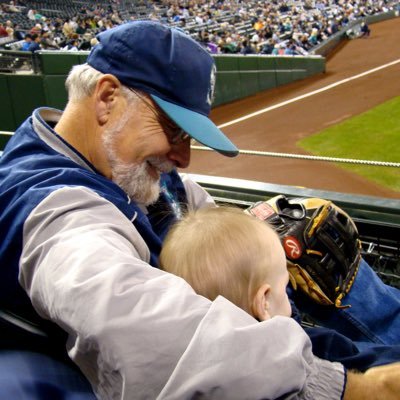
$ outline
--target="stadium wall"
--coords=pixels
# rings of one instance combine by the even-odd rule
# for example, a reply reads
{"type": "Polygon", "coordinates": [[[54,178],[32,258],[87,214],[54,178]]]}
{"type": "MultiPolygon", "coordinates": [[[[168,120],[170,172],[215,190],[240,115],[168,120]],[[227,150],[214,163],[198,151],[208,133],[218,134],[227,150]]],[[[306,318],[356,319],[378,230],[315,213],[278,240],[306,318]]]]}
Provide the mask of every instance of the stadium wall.
{"type": "MultiPolygon", "coordinates": [[[[7,131],[14,131],[26,117],[30,115],[33,109],[42,106],[48,106],[63,109],[67,101],[67,95],[64,84],[67,75],[73,65],[84,63],[89,53],[85,52],[43,52],[34,53],[31,63],[35,72],[21,74],[17,73],[0,73],[0,103],[4,105],[0,117],[0,129],[7,131]]],[[[325,72],[325,59],[320,56],[305,57],[301,56],[243,56],[219,55],[214,57],[217,67],[217,79],[216,84],[214,106],[224,104],[253,94],[320,73],[325,72]]],[[[14,57],[26,56],[26,52],[14,52],[14,57]]],[[[7,57],[7,51],[2,51],[0,55],[0,61],[3,55],[7,57]]]]}

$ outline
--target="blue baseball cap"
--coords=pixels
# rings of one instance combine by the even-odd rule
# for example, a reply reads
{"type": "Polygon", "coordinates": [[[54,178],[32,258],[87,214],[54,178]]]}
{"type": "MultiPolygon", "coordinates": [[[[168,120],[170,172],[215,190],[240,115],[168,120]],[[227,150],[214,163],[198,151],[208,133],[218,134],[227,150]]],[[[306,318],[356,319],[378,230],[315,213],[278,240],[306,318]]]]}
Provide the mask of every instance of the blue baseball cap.
{"type": "Polygon", "coordinates": [[[97,37],[99,42],[90,52],[87,63],[100,72],[115,75],[123,85],[147,92],[155,102],[174,122],[194,139],[202,144],[215,150],[224,155],[232,157],[238,155],[238,149],[220,130],[208,117],[211,109],[215,84],[216,68],[212,57],[196,41],[179,29],[171,28],[154,21],[136,21],[123,24],[101,33],[97,37]]]}

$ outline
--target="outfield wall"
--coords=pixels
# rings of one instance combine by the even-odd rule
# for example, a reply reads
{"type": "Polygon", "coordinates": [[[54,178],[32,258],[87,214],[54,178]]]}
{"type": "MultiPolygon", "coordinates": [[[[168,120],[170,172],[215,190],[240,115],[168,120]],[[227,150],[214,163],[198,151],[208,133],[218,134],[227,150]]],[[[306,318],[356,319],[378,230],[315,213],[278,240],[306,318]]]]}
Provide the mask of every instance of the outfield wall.
{"type": "MultiPolygon", "coordinates": [[[[44,51],[33,54],[36,59],[32,63],[38,73],[0,73],[0,104],[2,104],[2,111],[0,115],[0,129],[7,131],[14,131],[26,117],[30,115],[32,110],[40,106],[49,106],[63,109],[67,101],[67,94],[64,86],[66,77],[73,65],[84,63],[89,53],[85,52],[66,52],[44,51]]],[[[318,56],[303,57],[299,56],[246,56],[218,55],[214,57],[217,67],[217,78],[215,92],[214,106],[230,102],[253,94],[320,73],[325,72],[325,58],[318,56]]],[[[13,52],[16,58],[19,54],[26,57],[26,52],[13,52]]],[[[6,51],[0,52],[0,57],[8,52],[6,51]]]]}

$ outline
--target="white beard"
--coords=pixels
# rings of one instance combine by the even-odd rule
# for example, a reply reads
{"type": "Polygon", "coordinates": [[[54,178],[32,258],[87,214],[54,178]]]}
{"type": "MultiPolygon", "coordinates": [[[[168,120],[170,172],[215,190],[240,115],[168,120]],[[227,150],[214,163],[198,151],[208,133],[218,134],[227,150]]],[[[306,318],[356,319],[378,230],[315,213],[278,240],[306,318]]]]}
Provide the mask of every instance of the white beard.
{"type": "Polygon", "coordinates": [[[154,179],[147,171],[146,163],[136,164],[129,164],[116,160],[111,163],[112,169],[112,180],[126,192],[129,197],[139,203],[146,205],[152,204],[158,199],[160,190],[159,179],[154,179]]]}
{"type": "Polygon", "coordinates": [[[103,141],[106,153],[112,172],[112,181],[122,188],[132,200],[147,206],[153,203],[158,199],[160,191],[160,172],[170,172],[174,166],[170,161],[160,157],[150,157],[141,163],[127,163],[120,160],[115,151],[115,144],[118,139],[118,135],[124,127],[129,117],[120,119],[116,126],[108,129],[104,132],[103,141]],[[157,169],[159,174],[157,179],[148,172],[149,164],[157,169]]]}
{"type": "Polygon", "coordinates": [[[125,163],[117,159],[110,159],[110,162],[112,170],[112,180],[126,192],[130,198],[147,206],[153,203],[158,199],[160,191],[160,178],[154,178],[148,171],[148,163],[157,168],[161,174],[161,172],[170,172],[172,168],[171,162],[164,161],[157,157],[149,157],[147,160],[141,163],[125,163]]]}

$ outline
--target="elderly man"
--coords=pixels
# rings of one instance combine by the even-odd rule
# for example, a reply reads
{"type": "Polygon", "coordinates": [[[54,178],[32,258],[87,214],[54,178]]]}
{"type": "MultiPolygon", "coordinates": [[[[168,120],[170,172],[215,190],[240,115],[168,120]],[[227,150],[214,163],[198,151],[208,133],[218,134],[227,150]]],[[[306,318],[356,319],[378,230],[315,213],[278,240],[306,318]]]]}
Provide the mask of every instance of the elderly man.
{"type": "Polygon", "coordinates": [[[213,302],[199,296],[182,280],[155,268],[162,241],[170,225],[185,209],[211,205],[211,198],[195,183],[178,175],[175,169],[187,167],[190,160],[190,137],[226,156],[236,156],[237,149],[208,118],[214,90],[215,68],[210,55],[185,34],[153,22],[133,22],[102,33],[86,64],[74,67],[67,80],[69,101],[64,112],[46,108],[38,109],[17,131],[5,150],[0,163],[1,192],[0,197],[0,257],[1,263],[0,296],[3,319],[9,332],[7,348],[0,353],[0,398],[92,398],[93,394],[78,371],[63,358],[62,349],[65,345],[70,358],[90,382],[96,397],[103,399],[183,398],[249,399],[286,398],[340,399],[345,389],[345,399],[387,390],[387,400],[394,386],[385,389],[385,380],[398,371],[395,366],[378,367],[363,374],[347,373],[343,366],[313,356],[309,339],[299,325],[291,318],[279,317],[260,323],[221,297],[213,302]]]}

